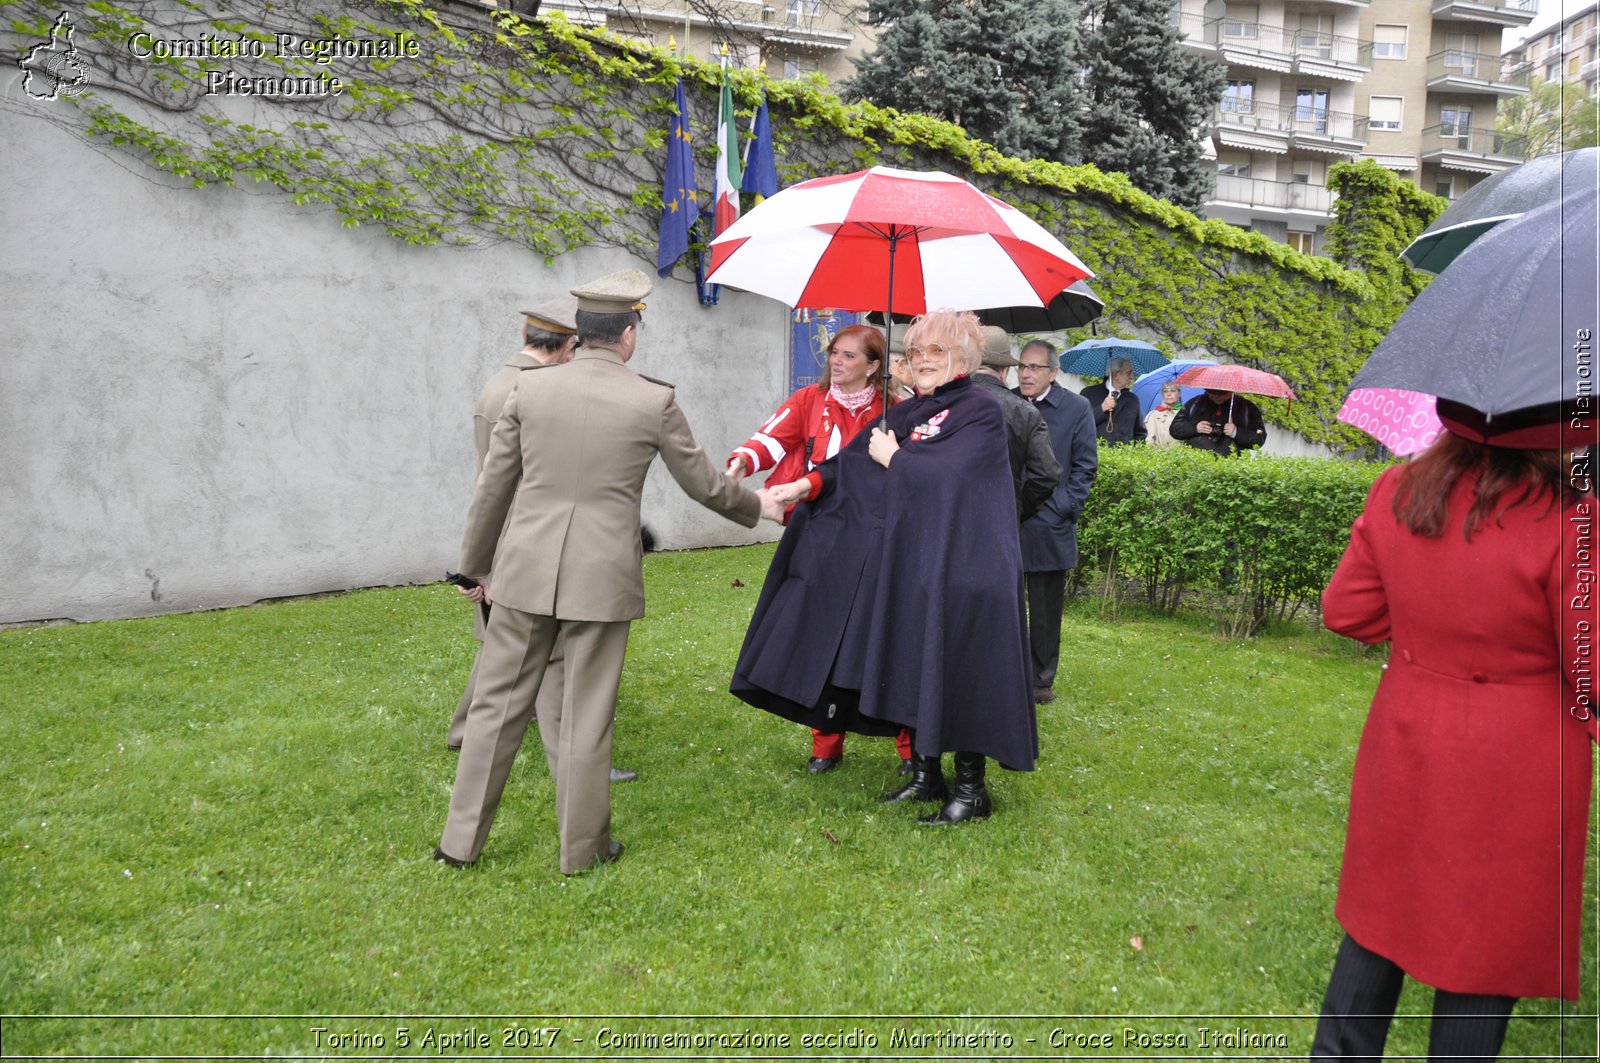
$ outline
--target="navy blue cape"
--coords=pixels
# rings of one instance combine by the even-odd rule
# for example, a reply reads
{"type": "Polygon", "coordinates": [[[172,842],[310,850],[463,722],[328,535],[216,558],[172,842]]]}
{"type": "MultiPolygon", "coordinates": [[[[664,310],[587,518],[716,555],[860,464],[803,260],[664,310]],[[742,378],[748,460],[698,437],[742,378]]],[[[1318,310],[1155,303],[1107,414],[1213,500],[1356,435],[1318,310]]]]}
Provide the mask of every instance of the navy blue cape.
{"type": "Polygon", "coordinates": [[[1032,770],[1038,749],[1027,649],[1022,568],[1014,493],[1002,412],[997,404],[961,377],[934,392],[891,407],[887,423],[902,445],[887,471],[870,458],[866,431],[820,468],[825,488],[816,501],[798,506],[772,561],[729,690],[748,703],[821,730],[889,734],[902,725],[914,729],[916,752],[929,756],[952,750],[980,752],[1015,770],[1032,770]]]}

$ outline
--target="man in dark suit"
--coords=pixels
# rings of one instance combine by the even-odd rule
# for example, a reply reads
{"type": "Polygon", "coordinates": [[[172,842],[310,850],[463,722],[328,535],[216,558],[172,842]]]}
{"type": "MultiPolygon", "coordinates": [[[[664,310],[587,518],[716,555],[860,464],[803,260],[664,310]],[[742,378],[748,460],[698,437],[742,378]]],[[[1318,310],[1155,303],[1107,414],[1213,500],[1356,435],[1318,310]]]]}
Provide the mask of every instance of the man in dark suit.
{"type": "Polygon", "coordinates": [[[645,612],[638,511],[647,470],[658,453],[685,494],[744,526],[782,517],[780,505],[729,481],[696,442],[668,384],[642,376],[627,366],[638,344],[641,303],[653,285],[638,269],[624,269],[573,290],[580,350],[571,363],[521,375],[497,422],[469,512],[458,571],[485,584],[490,614],[448,815],[435,858],[456,866],[473,863],[482,850],[511,768],[534,711],[534,700],[558,637],[564,642],[566,680],[559,709],[539,710],[538,722],[554,784],[562,873],[571,874],[621,855],[622,845],[611,839],[609,777],[613,720],[630,623],[645,612]]]}
{"type": "Polygon", "coordinates": [[[1131,360],[1122,355],[1113,355],[1107,362],[1105,382],[1085,387],[1080,393],[1089,403],[1093,412],[1095,432],[1097,437],[1109,443],[1144,443],[1147,434],[1138,397],[1131,391],[1134,375],[1131,360]]]}
{"type": "MultiPolygon", "coordinates": [[[[1050,343],[1035,340],[1024,346],[1018,368],[1020,394],[1036,405],[1048,428],[1053,451],[1063,470],[1060,483],[1036,515],[1021,526],[1021,540],[1026,586],[1035,702],[1046,703],[1054,700],[1053,685],[1058,665],[1066,572],[1078,564],[1076,524],[1098,471],[1098,457],[1094,412],[1087,398],[1073,394],[1054,382],[1059,371],[1059,354],[1050,343]]],[[[1137,411],[1137,398],[1128,394],[1137,411]]]]}
{"type": "Polygon", "coordinates": [[[970,375],[973,383],[1000,403],[1006,426],[1009,457],[1018,507],[1018,522],[1031,518],[1049,497],[1061,480],[1062,469],[1053,452],[1048,430],[1041,415],[1030,402],[1009,390],[1004,381],[1006,370],[1020,363],[1011,355],[1009,335],[997,326],[984,326],[985,345],[981,365],[970,375]]]}

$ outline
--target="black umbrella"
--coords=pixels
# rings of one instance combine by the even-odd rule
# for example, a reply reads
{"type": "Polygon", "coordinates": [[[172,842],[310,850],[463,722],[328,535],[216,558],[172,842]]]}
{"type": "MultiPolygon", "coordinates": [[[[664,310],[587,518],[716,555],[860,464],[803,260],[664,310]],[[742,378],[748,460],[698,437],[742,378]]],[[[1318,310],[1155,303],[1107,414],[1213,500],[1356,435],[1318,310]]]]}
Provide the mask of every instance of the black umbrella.
{"type": "Polygon", "coordinates": [[[1416,269],[1439,274],[1469,245],[1497,225],[1576,192],[1594,191],[1600,162],[1600,148],[1588,148],[1537,158],[1494,175],[1478,183],[1457,200],[1401,253],[1416,269]]]}
{"type": "MultiPolygon", "coordinates": [[[[1100,317],[1104,309],[1103,300],[1081,279],[1058,294],[1044,307],[1019,306],[974,310],[982,324],[998,326],[1010,334],[1048,332],[1087,326],[1100,317]]],[[[866,320],[882,327],[884,319],[881,311],[871,311],[866,320]]],[[[911,320],[914,315],[897,313],[893,317],[897,324],[911,320]]]]}
{"type": "Polygon", "coordinates": [[[981,310],[976,312],[982,324],[997,326],[1009,333],[1034,333],[1058,331],[1088,326],[1102,315],[1105,302],[1082,280],[1076,282],[1051,299],[1044,307],[1019,306],[981,310]]]}
{"type": "Polygon", "coordinates": [[[1480,435],[1493,437],[1497,420],[1508,427],[1527,419],[1530,407],[1579,409],[1592,420],[1597,381],[1593,344],[1597,323],[1597,205],[1600,195],[1593,186],[1500,225],[1476,240],[1412,302],[1350,386],[1399,388],[1439,396],[1442,415],[1450,405],[1454,421],[1470,420],[1459,411],[1461,406],[1481,416],[1480,435]]]}

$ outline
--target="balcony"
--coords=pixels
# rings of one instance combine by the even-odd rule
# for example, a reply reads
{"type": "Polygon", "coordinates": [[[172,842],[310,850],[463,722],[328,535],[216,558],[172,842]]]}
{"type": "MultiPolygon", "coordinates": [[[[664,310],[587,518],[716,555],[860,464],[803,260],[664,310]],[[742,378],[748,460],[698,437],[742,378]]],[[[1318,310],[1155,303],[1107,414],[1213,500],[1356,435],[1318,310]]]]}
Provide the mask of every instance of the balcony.
{"type": "Polygon", "coordinates": [[[1179,30],[1185,34],[1185,43],[1232,66],[1355,82],[1371,73],[1371,44],[1354,37],[1286,29],[1280,26],[1222,18],[1203,19],[1190,15],[1181,15],[1178,21],[1179,30]]]}
{"type": "Polygon", "coordinates": [[[1423,163],[1437,165],[1440,169],[1478,174],[1491,174],[1500,172],[1525,161],[1525,138],[1510,136],[1491,129],[1473,128],[1462,131],[1459,127],[1435,125],[1421,130],[1421,156],[1423,163]]]}
{"type": "Polygon", "coordinates": [[[1367,116],[1291,104],[1277,105],[1225,99],[1218,108],[1214,138],[1219,147],[1268,152],[1282,154],[1292,150],[1351,158],[1367,146],[1367,116]]]}
{"type": "Polygon", "coordinates": [[[1326,220],[1331,217],[1334,194],[1325,187],[1303,182],[1283,182],[1219,174],[1216,179],[1216,191],[1206,204],[1208,216],[1245,210],[1252,216],[1280,220],[1301,219],[1326,220]]]}
{"type": "Polygon", "coordinates": [[[1486,23],[1505,28],[1516,28],[1526,26],[1534,20],[1538,12],[1538,0],[1433,0],[1432,12],[1433,18],[1486,23]]]}
{"type": "Polygon", "coordinates": [[[1427,62],[1427,87],[1429,91],[1488,95],[1496,97],[1527,94],[1533,66],[1527,63],[1506,63],[1500,55],[1453,50],[1447,50],[1429,56],[1427,62]]]}

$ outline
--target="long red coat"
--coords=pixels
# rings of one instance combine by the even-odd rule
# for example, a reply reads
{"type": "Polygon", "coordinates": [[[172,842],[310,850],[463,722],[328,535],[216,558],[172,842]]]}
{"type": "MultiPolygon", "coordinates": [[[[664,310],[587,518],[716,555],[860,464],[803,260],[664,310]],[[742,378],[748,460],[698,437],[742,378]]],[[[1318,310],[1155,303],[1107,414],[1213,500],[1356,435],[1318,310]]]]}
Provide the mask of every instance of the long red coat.
{"type": "Polygon", "coordinates": [[[1592,640],[1600,636],[1592,589],[1595,501],[1519,505],[1480,525],[1468,542],[1460,532],[1477,480],[1464,475],[1451,499],[1445,534],[1436,540],[1413,535],[1394,515],[1392,504],[1402,467],[1380,476],[1323,599],[1323,622],[1332,630],[1367,643],[1392,640],[1390,657],[1372,704],[1356,756],[1346,845],[1336,915],[1352,937],[1428,985],[1460,993],[1577,998],[1578,991],[1583,872],[1591,783],[1591,717],[1579,719],[1593,694],[1592,640]]]}

